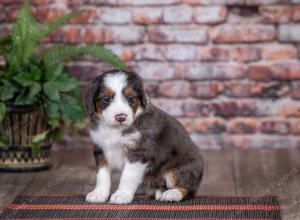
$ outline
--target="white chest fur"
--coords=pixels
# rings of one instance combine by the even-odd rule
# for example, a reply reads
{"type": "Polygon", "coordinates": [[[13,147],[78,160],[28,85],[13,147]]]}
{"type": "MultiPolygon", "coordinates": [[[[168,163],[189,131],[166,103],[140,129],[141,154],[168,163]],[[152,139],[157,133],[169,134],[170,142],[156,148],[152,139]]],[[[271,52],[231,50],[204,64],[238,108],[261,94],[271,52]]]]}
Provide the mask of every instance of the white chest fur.
{"type": "Polygon", "coordinates": [[[97,128],[97,130],[91,130],[90,134],[95,144],[103,149],[106,160],[107,160],[108,166],[112,168],[112,169],[121,170],[123,169],[126,157],[127,147],[135,143],[140,137],[140,132],[136,131],[132,133],[123,135],[121,129],[117,128],[113,128],[106,126],[102,125],[97,128]]]}

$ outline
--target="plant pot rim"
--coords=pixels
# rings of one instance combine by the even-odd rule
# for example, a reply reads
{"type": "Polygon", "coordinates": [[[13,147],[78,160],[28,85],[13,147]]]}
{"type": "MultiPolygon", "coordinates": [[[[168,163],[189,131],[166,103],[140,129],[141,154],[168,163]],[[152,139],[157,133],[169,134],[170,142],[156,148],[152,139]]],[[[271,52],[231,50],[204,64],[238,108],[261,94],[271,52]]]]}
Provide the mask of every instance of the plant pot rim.
{"type": "Polygon", "coordinates": [[[5,103],[6,107],[6,112],[10,112],[25,113],[36,111],[37,111],[40,105],[37,103],[30,105],[14,105],[14,104],[10,102],[6,102],[8,103],[5,103]]]}

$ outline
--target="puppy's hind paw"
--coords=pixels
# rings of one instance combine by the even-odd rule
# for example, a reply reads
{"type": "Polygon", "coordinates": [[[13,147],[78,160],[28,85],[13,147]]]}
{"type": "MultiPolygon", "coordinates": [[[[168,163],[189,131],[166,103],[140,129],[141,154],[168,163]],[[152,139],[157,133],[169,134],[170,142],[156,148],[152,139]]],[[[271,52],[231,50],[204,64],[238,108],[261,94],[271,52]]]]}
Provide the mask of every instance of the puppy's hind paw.
{"type": "Polygon", "coordinates": [[[98,190],[95,190],[91,191],[91,192],[87,194],[86,199],[87,202],[97,203],[101,203],[107,201],[107,200],[109,196],[109,195],[102,192],[98,190]]]}
{"type": "Polygon", "coordinates": [[[177,189],[169,189],[162,193],[162,194],[159,200],[162,201],[170,201],[168,202],[175,201],[179,201],[183,199],[183,196],[181,192],[177,189]]]}
{"type": "Polygon", "coordinates": [[[134,195],[133,195],[130,193],[125,192],[121,191],[117,191],[112,195],[111,195],[110,199],[110,203],[119,204],[126,204],[132,202],[134,195]]]}

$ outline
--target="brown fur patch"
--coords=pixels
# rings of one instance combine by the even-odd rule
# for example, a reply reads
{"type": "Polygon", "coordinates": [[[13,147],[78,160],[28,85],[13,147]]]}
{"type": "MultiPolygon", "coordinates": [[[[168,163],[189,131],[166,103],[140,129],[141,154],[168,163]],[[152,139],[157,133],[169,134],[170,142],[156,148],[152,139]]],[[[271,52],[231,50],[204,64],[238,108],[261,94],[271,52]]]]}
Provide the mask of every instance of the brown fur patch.
{"type": "Polygon", "coordinates": [[[170,188],[176,188],[178,181],[176,176],[175,169],[173,169],[166,171],[164,174],[164,178],[166,182],[167,187],[170,188]]]}
{"type": "MultiPolygon", "coordinates": [[[[126,98],[132,96],[134,96],[135,98],[136,95],[132,87],[129,86],[129,87],[124,88],[123,93],[126,98]]],[[[136,99],[133,103],[129,103],[131,107],[132,108],[134,113],[136,113],[137,109],[140,107],[141,103],[139,99],[136,99]]]]}
{"type": "Polygon", "coordinates": [[[178,189],[182,195],[182,198],[185,198],[188,194],[188,190],[184,188],[178,188],[178,189]]]}
{"type": "Polygon", "coordinates": [[[107,160],[105,158],[103,159],[99,162],[98,169],[102,168],[107,166],[107,160]]]}
{"type": "MultiPolygon", "coordinates": [[[[107,88],[102,92],[101,97],[109,97],[113,98],[115,94],[115,92],[109,88],[107,88]]],[[[99,102],[99,101],[95,104],[96,110],[96,111],[98,114],[102,112],[103,108],[102,110],[101,105],[99,102]]]]}

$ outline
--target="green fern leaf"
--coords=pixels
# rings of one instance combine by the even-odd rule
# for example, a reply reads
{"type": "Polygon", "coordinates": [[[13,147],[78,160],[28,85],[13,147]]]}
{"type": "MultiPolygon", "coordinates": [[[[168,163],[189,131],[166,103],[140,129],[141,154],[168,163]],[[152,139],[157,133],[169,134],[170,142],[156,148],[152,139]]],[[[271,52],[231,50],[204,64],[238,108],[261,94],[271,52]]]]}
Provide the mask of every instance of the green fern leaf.
{"type": "Polygon", "coordinates": [[[115,68],[123,70],[126,70],[127,68],[125,64],[122,60],[120,60],[118,56],[114,54],[111,50],[106,48],[102,45],[98,44],[95,44],[91,45],[87,45],[78,47],[74,46],[69,46],[53,47],[49,50],[43,51],[41,55],[42,59],[44,59],[47,66],[51,66],[56,63],[60,62],[67,61],[74,58],[85,55],[90,55],[97,58],[110,64],[115,68]]]}

